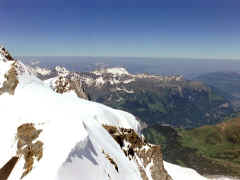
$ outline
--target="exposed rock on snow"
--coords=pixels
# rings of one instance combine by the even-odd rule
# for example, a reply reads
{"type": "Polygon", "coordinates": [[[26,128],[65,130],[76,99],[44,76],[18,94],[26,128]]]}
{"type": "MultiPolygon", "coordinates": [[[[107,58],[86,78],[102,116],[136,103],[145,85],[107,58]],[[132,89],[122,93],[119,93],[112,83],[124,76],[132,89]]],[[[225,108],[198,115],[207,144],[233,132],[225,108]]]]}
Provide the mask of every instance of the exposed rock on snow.
{"type": "Polygon", "coordinates": [[[118,173],[118,167],[116,162],[111,158],[109,154],[108,154],[103,151],[103,153],[105,156],[115,168],[118,173]]]}
{"type": "Polygon", "coordinates": [[[3,76],[5,77],[5,81],[3,81],[2,87],[0,89],[0,95],[6,92],[7,92],[12,95],[13,95],[18,84],[17,74],[13,63],[10,68],[6,74],[3,76]]]}
{"type": "Polygon", "coordinates": [[[6,59],[3,61],[14,61],[13,57],[10,55],[10,54],[4,47],[0,46],[0,55],[6,59]]]}
{"type": "Polygon", "coordinates": [[[84,91],[84,90],[83,86],[80,80],[78,75],[74,73],[71,73],[63,67],[57,66],[55,69],[58,75],[54,78],[47,81],[46,81],[55,92],[62,94],[67,92],[74,91],[77,95],[79,97],[84,99],[88,99],[88,97],[84,91]]]}
{"type": "Polygon", "coordinates": [[[20,126],[17,130],[17,137],[16,137],[18,141],[17,144],[17,155],[19,156],[23,155],[24,157],[25,162],[24,167],[25,171],[23,173],[21,178],[23,178],[25,176],[32,170],[35,157],[38,161],[42,158],[43,154],[43,143],[40,141],[38,141],[34,143],[33,141],[37,139],[42,130],[38,130],[33,126],[35,125],[27,123],[20,126]]]}
{"type": "Polygon", "coordinates": [[[18,83],[16,69],[15,71],[15,66],[16,62],[5,48],[1,47],[0,48],[0,95],[6,92],[13,95],[16,87],[18,83]]]}
{"type": "Polygon", "coordinates": [[[15,156],[11,158],[0,170],[0,180],[7,180],[15,166],[19,159],[19,157],[15,156]]]}
{"type": "Polygon", "coordinates": [[[143,180],[169,180],[173,179],[169,176],[164,168],[163,163],[162,155],[160,146],[148,144],[141,138],[139,136],[133,129],[119,128],[111,126],[108,126],[104,125],[104,127],[112,136],[118,143],[127,157],[131,160],[133,160],[137,163],[143,180]]]}

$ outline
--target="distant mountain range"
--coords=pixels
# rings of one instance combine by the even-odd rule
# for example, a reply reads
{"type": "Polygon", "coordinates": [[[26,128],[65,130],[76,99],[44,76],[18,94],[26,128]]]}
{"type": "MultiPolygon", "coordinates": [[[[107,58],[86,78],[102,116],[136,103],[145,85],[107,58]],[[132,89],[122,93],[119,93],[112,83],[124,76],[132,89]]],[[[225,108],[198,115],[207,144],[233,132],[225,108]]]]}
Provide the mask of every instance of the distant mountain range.
{"type": "Polygon", "coordinates": [[[28,64],[52,69],[57,66],[62,66],[73,72],[88,72],[100,68],[125,67],[129,72],[133,74],[146,73],[152,74],[171,75],[176,75],[181,74],[187,79],[191,79],[196,77],[200,75],[212,72],[233,71],[239,71],[240,67],[240,61],[227,59],[228,60],[218,59],[200,59],[178,58],[153,58],[145,57],[147,58],[139,57],[91,57],[77,56],[73,57],[69,56],[63,57],[43,57],[17,57],[20,59],[26,64],[28,64]]]}
{"type": "Polygon", "coordinates": [[[234,111],[229,100],[216,90],[201,82],[186,80],[181,76],[167,76],[144,74],[131,74],[126,69],[117,67],[113,68],[107,68],[89,72],[71,72],[63,67],[56,67],[53,71],[47,71],[46,69],[40,70],[35,68],[37,73],[40,78],[45,80],[56,92],[63,93],[73,89],[78,96],[89,99],[93,101],[99,102],[112,107],[130,112],[141,119],[146,125],[161,124],[167,124],[178,127],[191,128],[209,124],[215,124],[224,120],[225,118],[233,115],[234,111]]]}

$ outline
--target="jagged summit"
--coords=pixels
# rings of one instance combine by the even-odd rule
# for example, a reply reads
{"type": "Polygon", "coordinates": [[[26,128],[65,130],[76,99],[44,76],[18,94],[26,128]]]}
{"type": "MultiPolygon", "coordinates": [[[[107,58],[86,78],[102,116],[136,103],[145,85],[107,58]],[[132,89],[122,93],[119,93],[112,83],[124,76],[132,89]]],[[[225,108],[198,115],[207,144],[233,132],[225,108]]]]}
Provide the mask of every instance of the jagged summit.
{"type": "Polygon", "coordinates": [[[0,59],[2,59],[4,61],[13,61],[14,59],[13,58],[6,49],[2,46],[0,46],[0,59]]]}

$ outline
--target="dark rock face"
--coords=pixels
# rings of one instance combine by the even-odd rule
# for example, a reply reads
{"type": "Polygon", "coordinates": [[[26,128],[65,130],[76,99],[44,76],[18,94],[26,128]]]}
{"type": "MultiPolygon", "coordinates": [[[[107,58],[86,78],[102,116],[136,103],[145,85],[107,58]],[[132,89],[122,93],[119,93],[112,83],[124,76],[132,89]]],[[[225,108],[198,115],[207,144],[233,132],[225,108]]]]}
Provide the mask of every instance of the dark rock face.
{"type": "Polygon", "coordinates": [[[114,166],[116,171],[119,172],[118,169],[117,163],[111,158],[109,154],[108,154],[103,151],[104,152],[102,152],[112,165],[114,166]]]}
{"type": "Polygon", "coordinates": [[[159,145],[151,145],[147,143],[143,139],[138,136],[134,130],[130,129],[121,128],[117,128],[112,126],[108,126],[104,125],[104,127],[118,143],[125,154],[128,158],[135,161],[138,165],[143,180],[148,180],[149,178],[146,172],[148,168],[151,174],[152,179],[155,180],[172,180],[172,179],[168,174],[164,168],[163,163],[161,148],[159,145]]]}
{"type": "Polygon", "coordinates": [[[7,180],[8,178],[15,166],[18,161],[19,158],[15,156],[11,158],[0,170],[0,180],[7,180]]]}
{"type": "Polygon", "coordinates": [[[5,57],[7,61],[14,61],[14,59],[10,54],[4,47],[0,47],[0,53],[5,57]]]}

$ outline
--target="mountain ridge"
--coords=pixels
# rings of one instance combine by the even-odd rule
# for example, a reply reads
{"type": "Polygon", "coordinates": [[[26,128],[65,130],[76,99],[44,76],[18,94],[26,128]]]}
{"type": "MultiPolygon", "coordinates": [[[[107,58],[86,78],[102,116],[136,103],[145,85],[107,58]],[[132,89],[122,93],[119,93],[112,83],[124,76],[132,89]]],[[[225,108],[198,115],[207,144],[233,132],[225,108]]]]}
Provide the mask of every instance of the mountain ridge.
{"type": "MultiPolygon", "coordinates": [[[[10,81],[9,77],[10,69],[14,68],[15,72],[14,76],[18,82],[13,92],[4,91],[0,96],[0,100],[1,118],[4,119],[4,126],[0,126],[0,134],[1,150],[0,167],[7,167],[3,165],[8,162],[9,158],[17,156],[19,159],[8,179],[9,180],[23,179],[28,180],[48,179],[61,180],[65,179],[74,180],[80,178],[92,180],[99,179],[109,179],[120,180],[125,179],[142,180],[157,180],[157,174],[161,175],[163,180],[172,179],[163,168],[165,162],[159,160],[156,165],[151,157],[145,156],[149,161],[141,165],[144,161],[139,157],[138,153],[146,153],[151,152],[152,147],[145,148],[145,143],[142,150],[136,149],[132,149],[135,154],[133,159],[129,159],[119,145],[110,134],[102,125],[112,126],[118,129],[123,128],[131,134],[124,134],[124,137],[131,139],[132,135],[143,143],[141,138],[140,129],[140,125],[134,116],[129,113],[119,110],[113,109],[102,104],[89,101],[78,97],[74,91],[65,92],[60,94],[52,90],[47,84],[36,77],[34,72],[26,66],[20,62],[15,60],[9,65],[5,66],[8,61],[8,56],[0,54],[0,66],[4,69],[0,69],[1,81],[1,86],[5,86],[10,81]],[[142,177],[138,164],[142,167],[141,171],[145,172],[147,178],[142,177]],[[159,171],[155,170],[159,167],[159,171]]],[[[176,180],[184,178],[188,173],[190,177],[201,180],[206,180],[192,169],[183,169],[179,167],[179,172],[172,173],[176,180]]],[[[133,141],[124,142],[126,149],[133,141]]],[[[166,163],[169,170],[175,166],[166,163]]],[[[160,148],[157,148],[156,154],[161,154],[160,148]]]]}
{"type": "Polygon", "coordinates": [[[197,127],[208,124],[215,124],[224,120],[225,117],[231,116],[235,113],[229,100],[224,97],[221,93],[215,89],[210,87],[205,84],[198,81],[193,81],[185,80],[182,75],[167,76],[144,74],[131,74],[124,68],[114,67],[116,68],[108,68],[91,72],[69,72],[63,76],[54,70],[46,76],[40,77],[43,79],[54,89],[56,89],[56,79],[62,77],[78,84],[78,87],[85,93],[85,97],[93,101],[99,102],[112,107],[130,112],[139,117],[146,123],[150,125],[155,123],[168,124],[175,126],[181,126],[187,128],[197,127]],[[122,73],[112,73],[113,71],[122,73]]]}

